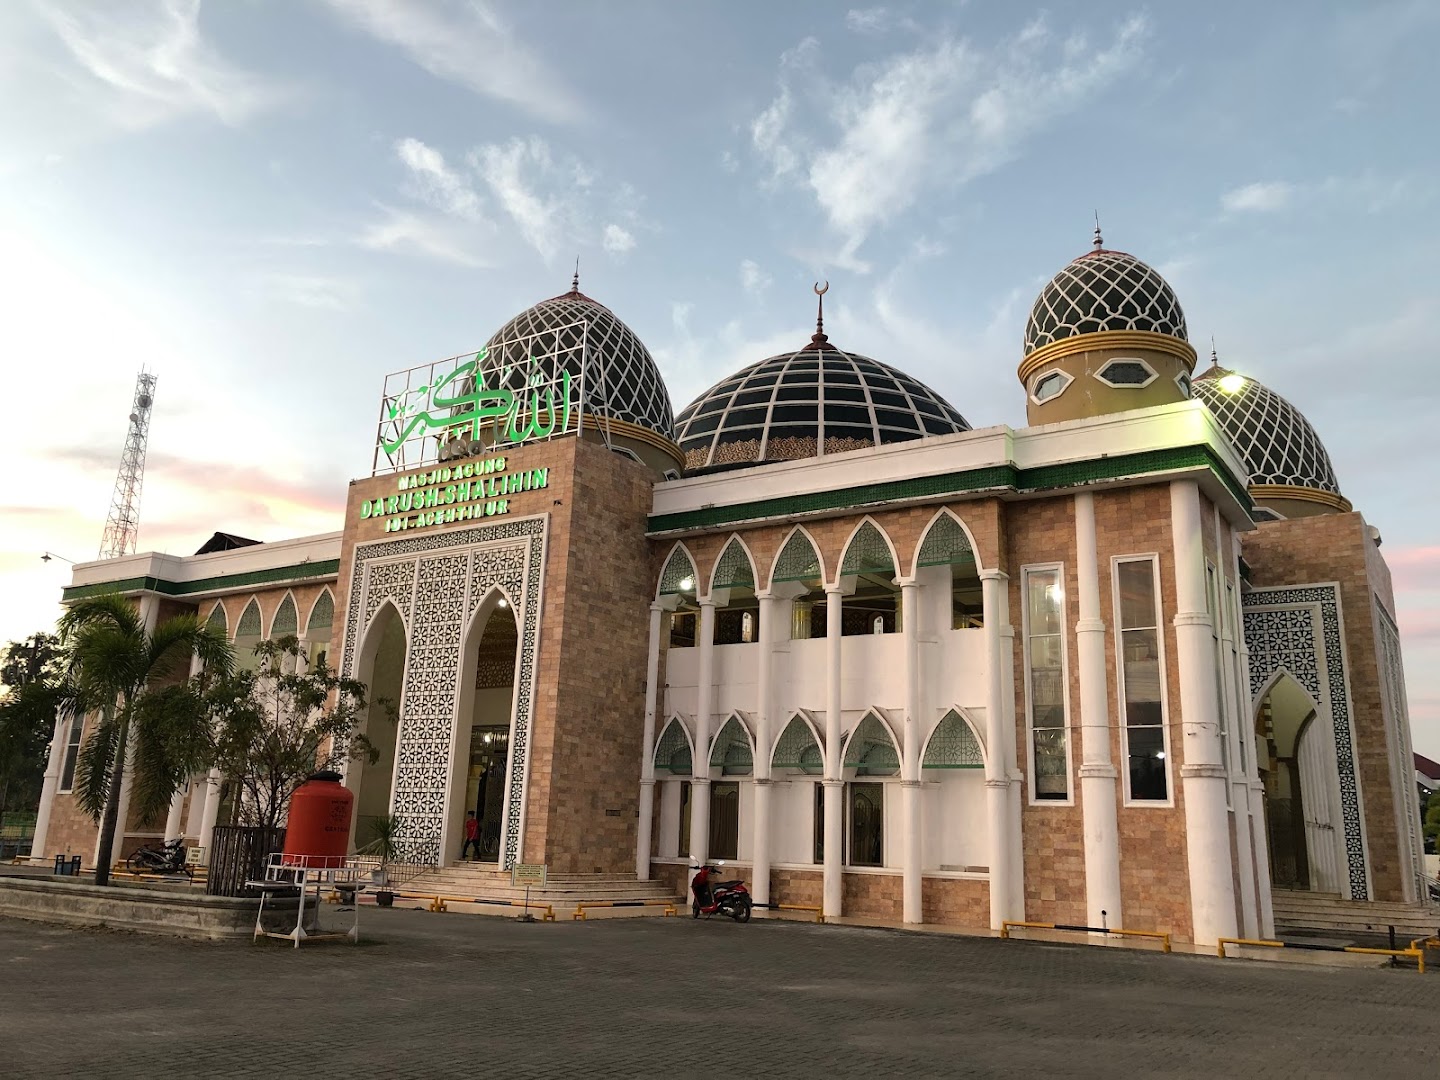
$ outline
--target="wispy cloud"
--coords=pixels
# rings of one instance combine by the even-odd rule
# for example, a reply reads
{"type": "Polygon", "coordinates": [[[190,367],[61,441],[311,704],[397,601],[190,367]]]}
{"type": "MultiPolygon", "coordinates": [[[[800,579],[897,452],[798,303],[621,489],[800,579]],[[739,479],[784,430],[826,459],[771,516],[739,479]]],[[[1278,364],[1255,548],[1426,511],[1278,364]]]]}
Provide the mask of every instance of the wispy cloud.
{"type": "Polygon", "coordinates": [[[1019,155],[1027,141],[1055,121],[1086,106],[1140,63],[1150,28],[1143,14],[1127,18],[1104,43],[1093,45],[1080,34],[1056,35],[1042,15],[991,49],[946,34],[931,44],[856,67],[838,86],[820,75],[818,45],[810,38],[782,56],[778,94],[750,125],[751,148],[767,167],[769,183],[791,182],[808,189],[843,242],[836,265],[866,269],[857,252],[870,232],[911,208],[927,190],[957,186],[996,170],[1019,155]]]}
{"type": "Polygon", "coordinates": [[[485,96],[509,102],[542,119],[559,123],[573,123],[585,117],[587,111],[583,103],[567,86],[562,75],[516,37],[491,4],[481,0],[464,3],[421,3],[416,0],[325,0],[329,7],[352,25],[379,40],[400,48],[412,61],[436,77],[460,85],[485,96]]]}
{"type": "Polygon", "coordinates": [[[758,263],[750,259],[743,259],[740,265],[740,279],[742,287],[746,292],[755,295],[761,295],[769,289],[773,281],[772,277],[760,267],[758,263]]]}
{"type": "Polygon", "coordinates": [[[142,128],[188,113],[208,113],[228,124],[238,124],[254,113],[277,104],[285,95],[278,86],[226,60],[202,35],[199,26],[200,0],[162,0],[158,3],[115,5],[48,2],[35,6],[73,58],[104,91],[94,104],[112,122],[126,128],[142,128]]]}
{"type": "Polygon", "coordinates": [[[548,262],[555,258],[573,206],[563,190],[557,190],[553,183],[557,169],[547,142],[535,135],[527,139],[515,138],[504,144],[489,144],[476,149],[471,159],[499,205],[514,222],[527,242],[548,262]]]}
{"type": "Polygon", "coordinates": [[[400,161],[410,170],[416,190],[422,199],[444,212],[468,221],[483,222],[480,198],[466,179],[447,165],[442,154],[418,139],[408,137],[397,141],[395,149],[400,161]]]}
{"type": "Polygon", "coordinates": [[[1294,185],[1281,181],[1251,183],[1224,193],[1221,198],[1222,208],[1229,213],[1268,212],[1280,210],[1289,205],[1295,193],[1294,185]]]}
{"type": "Polygon", "coordinates": [[[1271,213],[1303,209],[1329,208],[1339,204],[1371,214],[1380,213],[1399,208],[1414,208],[1434,195],[1434,184],[1409,175],[1385,176],[1367,170],[1357,175],[1325,177],[1317,180],[1302,182],[1278,180],[1253,182],[1227,191],[1221,195],[1221,210],[1228,215],[1271,213]]]}
{"type": "Polygon", "coordinates": [[[302,307],[341,312],[351,310],[354,306],[358,291],[354,282],[347,279],[332,276],[297,273],[272,273],[266,279],[265,285],[271,293],[278,298],[302,307]]]}
{"type": "Polygon", "coordinates": [[[364,228],[356,239],[357,245],[370,250],[423,256],[467,267],[476,268],[488,265],[487,261],[459,240],[452,225],[442,216],[420,214],[407,210],[381,205],[383,219],[364,228]]]}
{"type": "Polygon", "coordinates": [[[602,245],[606,251],[616,255],[625,255],[636,247],[635,237],[626,229],[614,223],[606,224],[603,234],[602,245]]]}

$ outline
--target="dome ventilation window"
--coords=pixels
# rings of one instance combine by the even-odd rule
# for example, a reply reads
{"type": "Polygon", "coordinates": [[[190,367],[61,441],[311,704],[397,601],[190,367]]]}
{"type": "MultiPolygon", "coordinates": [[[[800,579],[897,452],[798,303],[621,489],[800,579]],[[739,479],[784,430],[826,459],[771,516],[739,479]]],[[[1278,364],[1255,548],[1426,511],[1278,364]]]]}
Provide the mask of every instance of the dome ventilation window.
{"type": "Polygon", "coordinates": [[[1192,382],[1188,374],[1182,372],[1176,377],[1175,382],[1180,389],[1183,396],[1188,399],[1193,396],[1192,382]]]}
{"type": "Polygon", "coordinates": [[[1063,371],[1054,370],[1038,377],[1034,382],[1031,397],[1036,404],[1041,404],[1058,396],[1065,391],[1073,380],[1073,376],[1063,371]]]}
{"type": "Polygon", "coordinates": [[[1107,363],[1094,377],[1112,387],[1141,389],[1149,385],[1159,376],[1144,360],[1127,358],[1113,360],[1107,363]]]}

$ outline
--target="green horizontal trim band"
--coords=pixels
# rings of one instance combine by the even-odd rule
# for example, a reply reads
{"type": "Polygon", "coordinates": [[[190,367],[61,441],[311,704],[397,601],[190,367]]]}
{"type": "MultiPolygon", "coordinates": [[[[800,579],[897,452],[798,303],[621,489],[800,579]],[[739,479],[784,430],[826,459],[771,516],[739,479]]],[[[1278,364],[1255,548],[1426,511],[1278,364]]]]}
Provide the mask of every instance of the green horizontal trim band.
{"type": "Polygon", "coordinates": [[[1208,445],[1192,445],[1026,469],[1010,465],[994,466],[936,475],[650,516],[647,529],[654,533],[722,526],[739,522],[800,515],[940,496],[1005,491],[1020,493],[1070,487],[1140,475],[1200,467],[1210,469],[1248,513],[1254,506],[1246,490],[1208,445]]]}
{"type": "Polygon", "coordinates": [[[288,566],[213,577],[185,582],[173,582],[153,577],[139,577],[67,587],[62,591],[62,603],[112,592],[127,593],[145,591],[171,596],[193,595],[249,586],[277,584],[286,582],[338,576],[339,559],[304,563],[288,566]]]}

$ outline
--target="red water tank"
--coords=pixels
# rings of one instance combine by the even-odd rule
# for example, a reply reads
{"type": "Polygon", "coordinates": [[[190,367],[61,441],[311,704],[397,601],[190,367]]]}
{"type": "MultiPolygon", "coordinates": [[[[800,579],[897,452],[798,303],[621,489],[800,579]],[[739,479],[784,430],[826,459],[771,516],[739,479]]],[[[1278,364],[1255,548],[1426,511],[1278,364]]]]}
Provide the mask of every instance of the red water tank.
{"type": "Polygon", "coordinates": [[[314,774],[296,790],[291,800],[283,854],[284,862],[289,865],[303,864],[312,867],[341,867],[348,853],[354,794],[340,783],[342,776],[338,773],[326,771],[314,774]]]}

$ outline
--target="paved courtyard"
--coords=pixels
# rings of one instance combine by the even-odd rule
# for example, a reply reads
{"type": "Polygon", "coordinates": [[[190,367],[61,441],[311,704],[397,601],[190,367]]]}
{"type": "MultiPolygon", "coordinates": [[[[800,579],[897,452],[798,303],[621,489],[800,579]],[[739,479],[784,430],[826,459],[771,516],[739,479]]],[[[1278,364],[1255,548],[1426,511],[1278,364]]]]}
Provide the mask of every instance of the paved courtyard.
{"type": "Polygon", "coordinates": [[[280,1076],[312,1070],[325,1077],[466,1077],[901,1076],[1431,1077],[1440,1075],[1440,978],[1407,971],[1352,970],[760,921],[747,925],[653,917],[525,926],[501,918],[366,909],[364,945],[324,944],[296,952],[280,944],[195,944],[121,933],[80,931],[0,919],[0,1076],[280,1076]]]}

